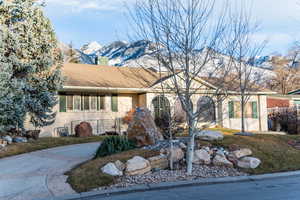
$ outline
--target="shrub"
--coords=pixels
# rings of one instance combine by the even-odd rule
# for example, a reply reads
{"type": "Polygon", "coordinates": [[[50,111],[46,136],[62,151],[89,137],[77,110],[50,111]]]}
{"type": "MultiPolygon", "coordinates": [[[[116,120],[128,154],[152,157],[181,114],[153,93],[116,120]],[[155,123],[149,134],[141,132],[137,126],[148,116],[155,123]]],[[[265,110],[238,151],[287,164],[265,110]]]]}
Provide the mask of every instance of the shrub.
{"type": "Polygon", "coordinates": [[[130,140],[123,136],[111,136],[104,139],[104,140],[98,149],[96,153],[95,158],[100,157],[102,157],[125,151],[130,150],[136,148],[136,146],[134,142],[130,140]]]}

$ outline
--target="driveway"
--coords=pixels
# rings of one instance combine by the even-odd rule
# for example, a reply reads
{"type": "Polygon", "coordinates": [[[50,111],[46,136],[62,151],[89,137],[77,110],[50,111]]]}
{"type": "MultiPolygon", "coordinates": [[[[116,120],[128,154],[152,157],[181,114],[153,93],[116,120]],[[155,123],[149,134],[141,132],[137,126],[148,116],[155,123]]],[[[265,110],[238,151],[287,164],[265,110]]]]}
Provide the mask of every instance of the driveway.
{"type": "Polygon", "coordinates": [[[73,167],[93,157],[93,156],[100,143],[89,143],[87,144],[80,144],[54,148],[20,155],[6,158],[0,160],[0,200],[28,200],[39,199],[47,197],[55,197],[75,193],[72,189],[66,182],[67,177],[63,174],[73,167]]]}

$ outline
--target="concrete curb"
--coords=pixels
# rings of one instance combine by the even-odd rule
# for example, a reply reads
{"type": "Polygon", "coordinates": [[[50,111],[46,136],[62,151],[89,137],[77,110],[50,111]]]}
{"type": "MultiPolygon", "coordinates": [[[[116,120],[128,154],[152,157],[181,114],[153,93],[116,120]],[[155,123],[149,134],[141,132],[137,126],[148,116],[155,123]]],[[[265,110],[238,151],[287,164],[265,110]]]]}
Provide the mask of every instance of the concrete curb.
{"type": "Polygon", "coordinates": [[[96,191],[88,192],[77,194],[69,195],[61,197],[56,197],[41,199],[39,200],[81,200],[88,199],[94,197],[104,197],[125,194],[139,192],[158,190],[162,190],[180,187],[198,186],[205,185],[220,184],[231,183],[244,182],[255,181],[259,181],[271,179],[275,179],[291,177],[300,177],[300,171],[294,171],[290,172],[286,172],[270,174],[259,175],[247,176],[229,177],[215,178],[205,178],[198,180],[189,181],[167,182],[159,183],[157,184],[139,185],[126,188],[114,189],[102,191],[96,191]]]}

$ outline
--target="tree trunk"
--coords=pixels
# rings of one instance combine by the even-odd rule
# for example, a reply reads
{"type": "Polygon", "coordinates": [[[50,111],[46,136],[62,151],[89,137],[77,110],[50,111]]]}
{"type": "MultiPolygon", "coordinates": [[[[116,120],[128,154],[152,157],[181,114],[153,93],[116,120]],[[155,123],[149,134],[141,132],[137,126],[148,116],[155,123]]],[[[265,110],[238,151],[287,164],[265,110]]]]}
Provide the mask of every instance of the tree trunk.
{"type": "Polygon", "coordinates": [[[245,101],[244,97],[245,98],[243,93],[242,92],[241,99],[241,132],[244,133],[245,131],[245,118],[244,111],[245,105],[244,106],[245,102],[245,101]]]}
{"type": "Polygon", "coordinates": [[[190,175],[192,174],[192,169],[194,153],[194,143],[195,139],[193,138],[195,138],[194,129],[193,127],[189,126],[189,139],[190,139],[188,144],[187,151],[187,174],[190,175]]]}

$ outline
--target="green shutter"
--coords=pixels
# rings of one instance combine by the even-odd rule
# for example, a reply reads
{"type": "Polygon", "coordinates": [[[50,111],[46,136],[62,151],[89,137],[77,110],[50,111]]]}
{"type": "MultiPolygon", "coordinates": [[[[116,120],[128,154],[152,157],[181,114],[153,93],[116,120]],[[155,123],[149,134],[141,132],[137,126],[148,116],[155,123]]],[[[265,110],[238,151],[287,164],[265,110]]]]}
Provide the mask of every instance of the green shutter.
{"type": "Polygon", "coordinates": [[[66,112],[66,95],[62,94],[64,95],[60,95],[59,98],[59,102],[60,110],[59,108],[60,112],[66,112]]]}
{"type": "Polygon", "coordinates": [[[98,96],[97,97],[97,111],[100,111],[100,98],[102,97],[98,96]]]}
{"type": "Polygon", "coordinates": [[[232,101],[231,100],[228,104],[229,114],[229,118],[234,118],[234,102],[232,101]]]}
{"type": "Polygon", "coordinates": [[[118,96],[116,95],[112,95],[111,100],[111,110],[114,112],[118,112],[118,96]]]}
{"type": "Polygon", "coordinates": [[[258,117],[257,104],[257,102],[252,102],[252,118],[253,118],[257,119],[258,117]]]}

